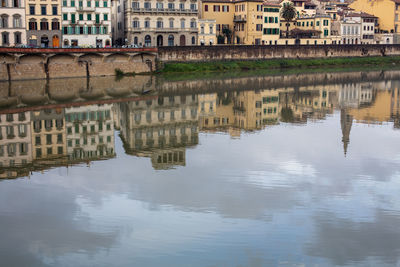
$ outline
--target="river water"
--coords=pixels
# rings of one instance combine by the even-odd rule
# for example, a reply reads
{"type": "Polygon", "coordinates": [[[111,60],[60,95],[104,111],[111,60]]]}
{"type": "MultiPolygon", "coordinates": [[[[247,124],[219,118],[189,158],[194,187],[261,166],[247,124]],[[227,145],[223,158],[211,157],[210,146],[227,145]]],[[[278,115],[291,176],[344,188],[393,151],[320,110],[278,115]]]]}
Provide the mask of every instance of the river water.
{"type": "Polygon", "coordinates": [[[141,76],[119,80],[113,78],[81,79],[6,83],[1,84],[0,139],[0,266],[396,266],[400,266],[400,98],[400,71],[371,71],[262,75],[239,75],[190,79],[141,76]]]}

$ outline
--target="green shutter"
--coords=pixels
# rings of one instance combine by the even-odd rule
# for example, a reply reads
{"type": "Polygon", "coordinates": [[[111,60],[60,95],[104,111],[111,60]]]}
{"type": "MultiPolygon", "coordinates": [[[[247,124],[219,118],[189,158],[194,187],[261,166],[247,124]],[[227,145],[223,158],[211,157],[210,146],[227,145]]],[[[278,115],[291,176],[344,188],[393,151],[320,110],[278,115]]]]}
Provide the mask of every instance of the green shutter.
{"type": "Polygon", "coordinates": [[[63,15],[63,20],[67,21],[68,19],[68,15],[69,14],[65,13],[63,15]]]}
{"type": "Polygon", "coordinates": [[[91,14],[87,14],[87,20],[90,21],[92,20],[92,15],[91,14]]]}
{"type": "Polygon", "coordinates": [[[79,20],[82,21],[83,21],[83,14],[81,12],[79,15],[79,20]]]}
{"type": "Polygon", "coordinates": [[[108,19],[108,14],[104,14],[103,13],[104,21],[107,21],[108,19]]]}
{"type": "Polygon", "coordinates": [[[103,3],[103,7],[107,7],[108,3],[109,2],[105,1],[103,3]]]}

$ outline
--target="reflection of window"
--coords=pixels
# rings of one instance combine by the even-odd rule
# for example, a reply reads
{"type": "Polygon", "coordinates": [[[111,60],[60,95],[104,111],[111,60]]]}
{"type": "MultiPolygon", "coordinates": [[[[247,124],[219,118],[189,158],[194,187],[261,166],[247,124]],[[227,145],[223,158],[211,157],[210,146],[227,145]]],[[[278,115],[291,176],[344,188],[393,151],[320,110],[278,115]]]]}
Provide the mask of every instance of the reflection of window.
{"type": "Polygon", "coordinates": [[[163,120],[165,115],[164,116],[164,112],[160,111],[162,112],[158,112],[158,118],[159,120],[163,120]]]}
{"type": "Polygon", "coordinates": [[[14,156],[16,153],[16,144],[8,144],[7,147],[8,152],[8,156],[14,156]]]}

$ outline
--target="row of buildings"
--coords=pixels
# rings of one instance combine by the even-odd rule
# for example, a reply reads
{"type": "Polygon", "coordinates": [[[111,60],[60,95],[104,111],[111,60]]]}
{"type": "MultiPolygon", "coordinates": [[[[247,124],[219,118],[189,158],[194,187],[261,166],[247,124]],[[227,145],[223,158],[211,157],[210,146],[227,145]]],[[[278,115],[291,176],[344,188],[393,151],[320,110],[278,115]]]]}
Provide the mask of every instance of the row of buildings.
{"type": "Polygon", "coordinates": [[[119,130],[125,152],[131,155],[150,158],[152,167],[156,169],[166,169],[186,165],[186,149],[195,146],[199,143],[199,132],[227,132],[234,138],[239,137],[242,131],[257,131],[283,122],[301,124],[311,120],[320,120],[333,113],[336,108],[341,110],[341,120],[343,149],[346,154],[350,140],[350,132],[353,120],[368,123],[380,123],[393,120],[395,127],[400,127],[400,102],[398,84],[365,82],[356,84],[352,83],[337,85],[306,86],[297,88],[277,88],[265,90],[233,91],[205,94],[167,95],[111,104],[98,104],[20,112],[0,115],[0,178],[8,178],[26,176],[32,171],[90,162],[96,160],[115,157],[115,130],[119,130]]]}
{"type": "Polygon", "coordinates": [[[340,2],[328,0],[193,0],[76,0],[1,0],[0,11],[0,46],[65,47],[108,47],[112,45],[155,46],[172,46],[228,44],[267,45],[306,44],[385,44],[398,43],[399,21],[399,2],[395,0],[359,0],[340,2]],[[296,17],[290,21],[283,20],[280,12],[284,5],[292,4],[296,10],[296,17]]]}

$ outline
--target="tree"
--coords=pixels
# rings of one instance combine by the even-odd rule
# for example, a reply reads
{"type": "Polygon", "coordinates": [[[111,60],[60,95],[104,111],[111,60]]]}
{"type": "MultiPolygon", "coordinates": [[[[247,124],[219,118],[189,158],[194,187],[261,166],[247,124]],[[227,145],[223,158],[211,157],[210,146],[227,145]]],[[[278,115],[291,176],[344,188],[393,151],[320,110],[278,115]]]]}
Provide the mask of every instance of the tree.
{"type": "Polygon", "coordinates": [[[227,39],[227,43],[230,44],[231,42],[232,31],[228,28],[224,28],[222,31],[222,32],[227,39]]]}
{"type": "Polygon", "coordinates": [[[288,3],[284,5],[281,11],[281,17],[285,19],[287,28],[286,34],[286,38],[289,38],[289,29],[290,23],[296,16],[296,10],[293,5],[292,3],[288,3]]]}

